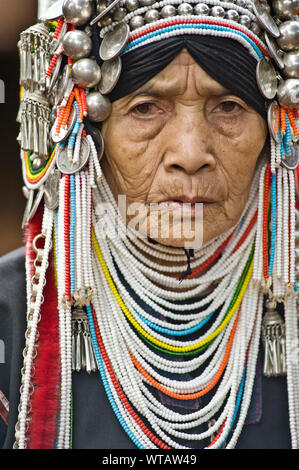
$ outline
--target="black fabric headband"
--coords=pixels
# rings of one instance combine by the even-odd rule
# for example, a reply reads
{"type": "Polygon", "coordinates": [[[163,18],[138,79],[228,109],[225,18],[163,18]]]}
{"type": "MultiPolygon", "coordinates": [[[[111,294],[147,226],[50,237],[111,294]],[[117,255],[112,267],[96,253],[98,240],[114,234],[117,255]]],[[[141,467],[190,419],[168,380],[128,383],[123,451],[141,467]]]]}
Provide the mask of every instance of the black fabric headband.
{"type": "Polygon", "coordinates": [[[192,57],[206,73],[234,94],[238,96],[255,109],[262,117],[266,118],[266,105],[265,100],[259,92],[256,81],[256,61],[243,46],[233,39],[206,36],[190,35],[171,37],[139,48],[122,56],[122,73],[116,86],[109,96],[110,100],[114,101],[135,91],[160,72],[179,54],[182,49],[186,48],[192,57]]]}

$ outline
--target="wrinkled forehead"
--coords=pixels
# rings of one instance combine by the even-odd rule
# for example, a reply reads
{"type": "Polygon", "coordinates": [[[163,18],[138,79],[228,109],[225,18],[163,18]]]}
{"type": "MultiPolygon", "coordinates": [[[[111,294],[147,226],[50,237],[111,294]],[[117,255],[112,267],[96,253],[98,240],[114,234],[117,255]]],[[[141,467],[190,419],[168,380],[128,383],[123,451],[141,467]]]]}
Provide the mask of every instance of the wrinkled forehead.
{"type": "MultiPolygon", "coordinates": [[[[266,103],[258,88],[256,80],[256,61],[242,45],[232,39],[203,36],[183,36],[169,38],[141,47],[122,56],[122,71],[115,87],[110,94],[109,97],[112,102],[117,100],[134,92],[147,84],[151,86],[153,77],[159,76],[159,82],[161,86],[175,82],[174,77],[168,76],[167,71],[167,66],[180,56],[183,51],[193,59],[215,83],[215,94],[217,85],[219,90],[227,90],[243,99],[249,105],[265,118],[266,114],[266,103]],[[162,70],[167,73],[161,74],[162,70]]],[[[178,62],[177,70],[179,74],[180,64],[183,68],[183,62],[178,62]]]]}

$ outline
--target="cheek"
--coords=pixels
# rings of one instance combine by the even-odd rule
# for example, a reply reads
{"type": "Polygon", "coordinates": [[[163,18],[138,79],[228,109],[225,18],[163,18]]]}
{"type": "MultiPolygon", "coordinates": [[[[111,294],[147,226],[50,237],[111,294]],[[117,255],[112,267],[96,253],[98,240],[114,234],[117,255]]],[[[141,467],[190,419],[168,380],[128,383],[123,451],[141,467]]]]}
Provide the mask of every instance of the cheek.
{"type": "Polygon", "coordinates": [[[238,137],[231,139],[224,136],[219,137],[218,146],[220,153],[218,151],[218,158],[228,181],[230,190],[233,193],[240,193],[248,188],[252,180],[257,161],[264,147],[266,136],[266,128],[263,120],[262,122],[258,121],[255,125],[248,125],[238,137]]]}
{"type": "Polygon", "coordinates": [[[116,194],[125,194],[133,199],[136,198],[140,199],[141,195],[145,196],[148,193],[154,177],[157,165],[158,153],[156,150],[155,139],[139,139],[136,131],[127,125],[123,126],[118,120],[117,124],[107,122],[103,124],[102,132],[105,144],[105,153],[102,164],[104,173],[106,177],[113,187],[116,194]]]}

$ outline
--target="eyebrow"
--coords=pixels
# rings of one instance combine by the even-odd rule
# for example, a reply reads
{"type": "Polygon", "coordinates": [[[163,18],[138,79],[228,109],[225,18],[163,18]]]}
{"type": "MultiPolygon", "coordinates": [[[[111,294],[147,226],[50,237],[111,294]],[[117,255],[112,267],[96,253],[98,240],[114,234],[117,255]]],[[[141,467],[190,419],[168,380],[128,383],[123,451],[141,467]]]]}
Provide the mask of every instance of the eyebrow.
{"type": "MultiPolygon", "coordinates": [[[[165,79],[159,83],[147,83],[129,95],[129,102],[133,99],[138,96],[144,96],[146,95],[156,97],[161,97],[166,94],[173,96],[180,94],[180,90],[179,85],[175,83],[168,83],[165,79]]],[[[215,82],[215,84],[205,85],[202,87],[200,95],[213,95],[219,97],[224,96],[228,94],[232,94],[231,91],[223,87],[215,82]]]]}

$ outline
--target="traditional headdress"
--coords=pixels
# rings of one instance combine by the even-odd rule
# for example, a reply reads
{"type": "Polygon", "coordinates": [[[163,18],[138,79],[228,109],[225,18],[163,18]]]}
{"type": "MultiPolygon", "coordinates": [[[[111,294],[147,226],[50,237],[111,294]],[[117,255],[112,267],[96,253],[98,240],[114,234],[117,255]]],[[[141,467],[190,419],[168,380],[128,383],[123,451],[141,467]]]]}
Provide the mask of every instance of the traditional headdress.
{"type": "MultiPolygon", "coordinates": [[[[264,374],[269,375],[287,374],[292,447],[299,448],[299,397],[295,387],[299,376],[295,257],[295,187],[298,161],[299,47],[299,1],[274,0],[271,5],[259,0],[193,0],[187,3],[180,0],[60,0],[40,2],[39,22],[21,34],[19,45],[21,98],[19,115],[21,155],[27,204],[24,220],[27,232],[26,259],[27,287],[27,326],[18,421],[16,427],[16,448],[71,447],[72,370],[99,370],[109,400],[121,425],[138,448],[186,448],[196,441],[209,448],[234,447],[243,426],[251,397],[261,330],[265,349],[264,374]],[[112,100],[140,86],[140,80],[121,80],[125,72],[133,77],[131,57],[137,63],[149,48],[166,41],[172,57],[173,39],[182,37],[189,52],[202,37],[229,40],[221,58],[235,44],[254,66],[260,98],[248,91],[253,81],[247,79],[237,92],[269,120],[269,161],[259,161],[248,201],[239,224],[195,252],[184,282],[178,284],[177,275],[183,270],[184,250],[160,246],[127,230],[100,166],[104,145],[99,124],[110,116],[112,100]],[[191,400],[208,395],[209,401],[201,409],[183,414],[173,410],[167,401],[158,399],[159,392],[170,400],[191,400]],[[201,295],[213,283],[218,286],[208,296],[201,295]],[[171,260],[171,266],[158,263],[160,259],[171,260]],[[115,219],[118,224],[117,236],[112,232],[115,219]],[[284,306],[284,315],[278,313],[278,306],[284,306]],[[262,318],[265,297],[267,311],[262,318]]],[[[225,73],[213,75],[212,67],[207,71],[221,82],[225,73]]]]}

